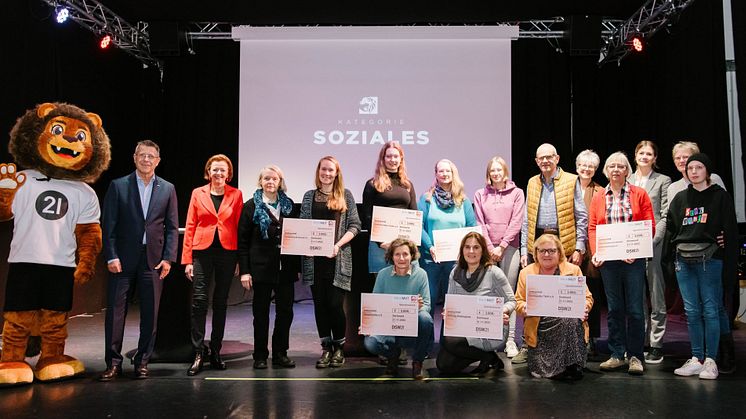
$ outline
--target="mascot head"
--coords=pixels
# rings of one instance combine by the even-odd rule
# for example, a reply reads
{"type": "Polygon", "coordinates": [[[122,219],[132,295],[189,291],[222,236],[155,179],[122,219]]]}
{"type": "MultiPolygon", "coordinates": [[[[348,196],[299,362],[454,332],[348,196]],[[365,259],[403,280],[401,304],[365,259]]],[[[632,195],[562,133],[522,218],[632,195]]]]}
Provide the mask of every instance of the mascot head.
{"type": "Polygon", "coordinates": [[[102,126],[102,119],[96,114],[87,112],[73,105],[62,103],[44,103],[28,111],[18,119],[10,134],[9,151],[19,165],[24,168],[35,169],[52,178],[94,182],[108,168],[110,161],[110,141],[102,126]]]}

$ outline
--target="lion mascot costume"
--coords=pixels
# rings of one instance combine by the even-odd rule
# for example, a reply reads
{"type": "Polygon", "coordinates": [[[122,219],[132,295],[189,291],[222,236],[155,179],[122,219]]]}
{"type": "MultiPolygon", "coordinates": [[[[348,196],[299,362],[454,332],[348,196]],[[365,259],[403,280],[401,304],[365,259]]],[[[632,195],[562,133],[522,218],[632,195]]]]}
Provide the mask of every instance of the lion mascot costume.
{"type": "Polygon", "coordinates": [[[4,311],[3,349],[0,361],[0,386],[31,383],[35,377],[41,381],[53,381],[68,378],[83,372],[85,366],[78,360],[64,354],[68,315],[72,307],[74,283],[84,283],[93,277],[97,258],[101,248],[100,208],[96,194],[86,183],[94,182],[108,167],[110,160],[110,141],[102,127],[102,119],[96,114],[87,112],[73,105],[62,103],[44,103],[28,111],[18,119],[10,134],[9,151],[19,165],[27,170],[17,172],[15,164],[0,164],[0,220],[14,220],[14,230],[8,261],[8,273],[4,311]],[[41,355],[33,370],[24,359],[28,338],[37,321],[41,340],[41,355]]]}

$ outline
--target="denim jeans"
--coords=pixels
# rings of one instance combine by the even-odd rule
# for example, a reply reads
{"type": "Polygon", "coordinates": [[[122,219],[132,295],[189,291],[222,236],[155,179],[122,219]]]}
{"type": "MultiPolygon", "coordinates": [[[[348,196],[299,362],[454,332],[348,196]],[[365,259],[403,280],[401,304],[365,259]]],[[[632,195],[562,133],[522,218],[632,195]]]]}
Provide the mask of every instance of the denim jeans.
{"type": "Polygon", "coordinates": [[[722,286],[722,260],[716,259],[712,259],[703,262],[689,263],[678,260],[676,262],[676,275],[686,312],[688,329],[691,343],[692,356],[696,357],[701,360],[706,357],[715,359],[717,355],[721,330],[722,286]]]}
{"type": "Polygon", "coordinates": [[[375,355],[381,355],[387,358],[398,357],[402,347],[407,348],[413,348],[412,359],[414,361],[422,362],[428,353],[432,345],[434,332],[432,316],[426,311],[420,310],[418,314],[418,337],[407,337],[376,335],[366,336],[364,340],[364,345],[367,351],[375,355]]]}
{"type": "Polygon", "coordinates": [[[612,357],[623,360],[625,351],[630,356],[637,357],[640,361],[644,360],[643,350],[645,331],[645,324],[643,312],[643,299],[645,291],[645,259],[636,259],[633,263],[629,264],[623,261],[607,261],[600,268],[603,284],[607,298],[608,310],[608,329],[609,335],[608,344],[612,357]]]}
{"type": "Polygon", "coordinates": [[[437,304],[444,299],[448,290],[449,276],[456,262],[452,261],[439,263],[435,262],[431,259],[423,257],[419,261],[419,265],[426,271],[428,278],[431,302],[430,309],[430,316],[434,318],[434,311],[437,304]]]}

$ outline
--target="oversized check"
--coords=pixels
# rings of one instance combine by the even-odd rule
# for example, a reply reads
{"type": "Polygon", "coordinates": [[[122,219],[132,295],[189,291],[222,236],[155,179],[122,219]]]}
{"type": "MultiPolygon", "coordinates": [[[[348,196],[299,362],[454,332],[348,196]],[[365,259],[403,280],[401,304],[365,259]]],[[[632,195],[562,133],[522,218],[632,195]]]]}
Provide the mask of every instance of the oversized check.
{"type": "Polygon", "coordinates": [[[361,321],[360,332],[364,335],[376,335],[416,337],[418,333],[418,316],[419,304],[417,295],[383,294],[361,293],[361,321]]]}
{"type": "MultiPolygon", "coordinates": [[[[451,229],[435,230],[433,232],[433,242],[436,249],[436,255],[438,262],[453,261],[458,259],[461,241],[466,234],[473,231],[483,234],[483,230],[481,226],[475,226],[473,227],[468,227],[451,229]]],[[[483,251],[487,251],[487,249],[483,249],[483,251]]]]}
{"type": "Polygon", "coordinates": [[[467,295],[447,294],[445,299],[444,332],[446,336],[496,339],[503,340],[503,306],[504,302],[502,297],[478,296],[467,295]]]}
{"type": "Polygon", "coordinates": [[[605,224],[598,224],[596,232],[596,251],[595,255],[598,260],[606,261],[630,259],[645,258],[653,258],[652,220],[642,221],[621,223],[605,224]]]}
{"type": "Polygon", "coordinates": [[[528,275],[526,281],[526,308],[528,316],[543,316],[567,318],[584,318],[585,314],[586,288],[586,278],[581,276],[537,275],[528,275]]]}
{"type": "Polygon", "coordinates": [[[281,254],[312,256],[328,256],[333,255],[335,239],[335,220],[321,220],[307,219],[285,218],[283,224],[281,242],[281,254]]]}
{"type": "Polygon", "coordinates": [[[377,206],[373,206],[370,239],[371,241],[384,243],[392,241],[398,238],[402,238],[410,240],[419,246],[421,244],[422,224],[422,211],[377,206]]]}

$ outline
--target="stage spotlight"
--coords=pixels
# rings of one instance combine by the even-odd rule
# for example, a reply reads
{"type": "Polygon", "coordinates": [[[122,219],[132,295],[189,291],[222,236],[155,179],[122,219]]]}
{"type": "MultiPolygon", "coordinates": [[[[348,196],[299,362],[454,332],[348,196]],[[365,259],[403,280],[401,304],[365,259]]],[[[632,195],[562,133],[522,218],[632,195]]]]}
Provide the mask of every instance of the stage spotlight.
{"type": "Polygon", "coordinates": [[[111,42],[111,37],[110,35],[106,35],[102,37],[99,44],[101,49],[107,49],[109,46],[111,42]]]}
{"type": "Polygon", "coordinates": [[[61,7],[57,9],[56,14],[56,19],[57,23],[61,24],[63,23],[68,19],[69,15],[69,10],[65,7],[61,7]]]}
{"type": "Polygon", "coordinates": [[[632,48],[632,50],[638,53],[640,53],[644,51],[645,45],[643,38],[639,35],[635,35],[635,36],[631,38],[630,44],[632,48]]]}

